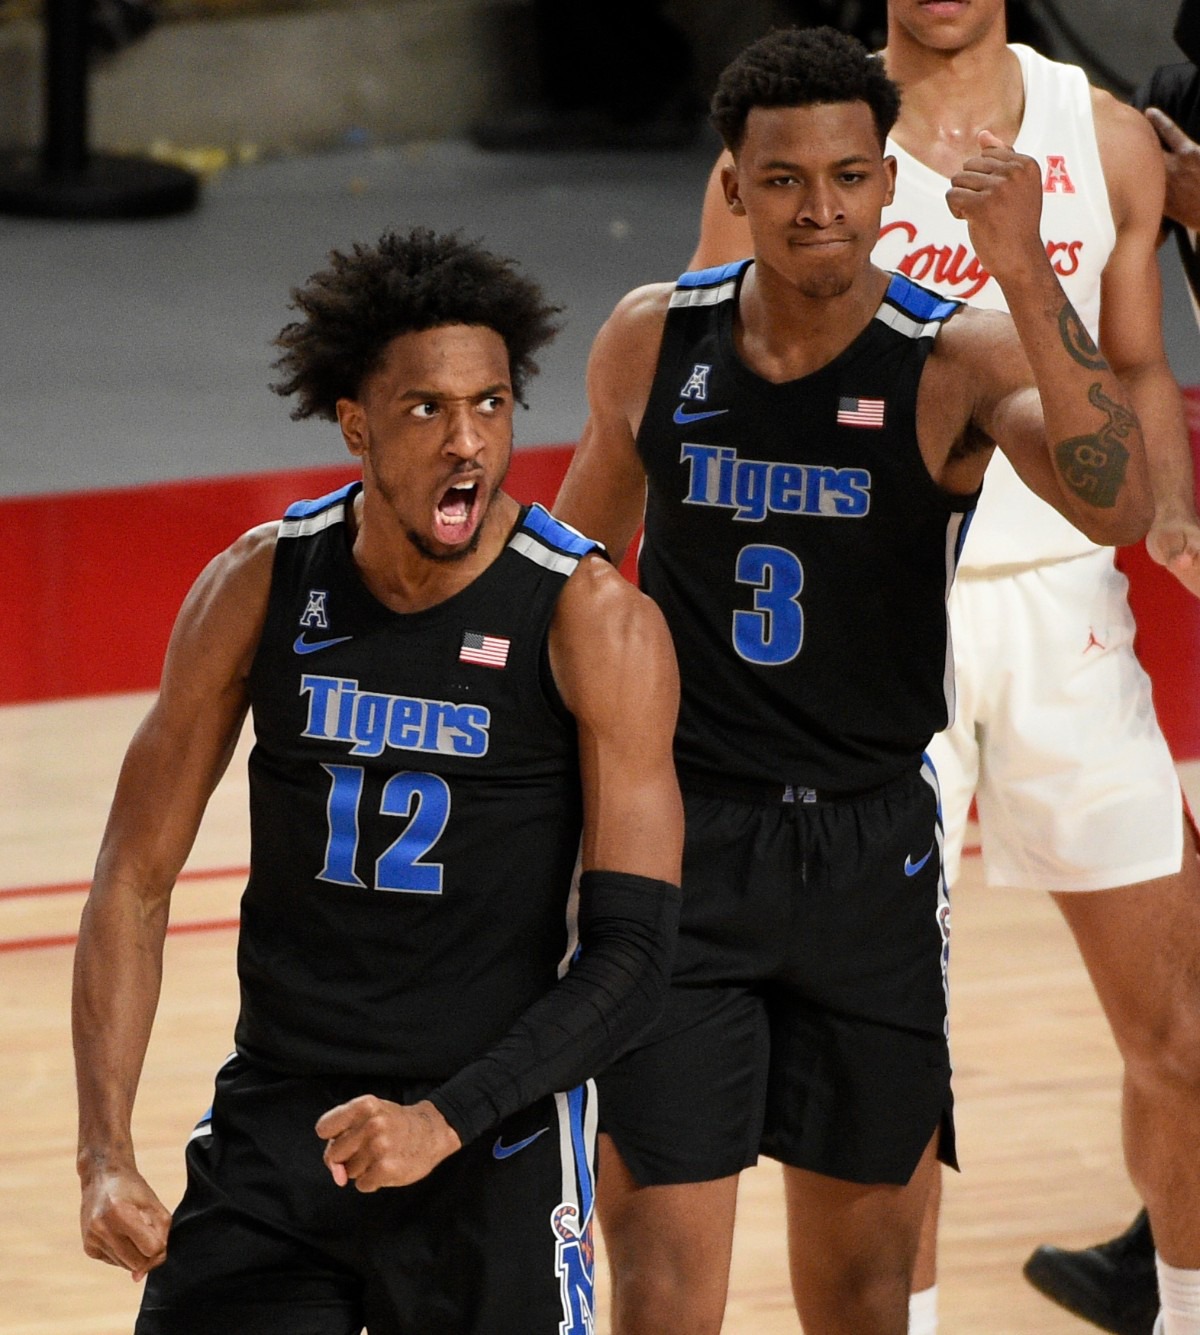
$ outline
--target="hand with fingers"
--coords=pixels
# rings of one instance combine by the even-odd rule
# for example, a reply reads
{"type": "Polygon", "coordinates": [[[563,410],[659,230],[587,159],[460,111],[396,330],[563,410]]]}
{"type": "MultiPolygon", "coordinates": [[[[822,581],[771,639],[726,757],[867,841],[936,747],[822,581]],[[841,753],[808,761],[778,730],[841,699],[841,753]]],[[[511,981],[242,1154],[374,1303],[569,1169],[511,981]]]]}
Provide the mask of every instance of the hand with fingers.
{"type": "Polygon", "coordinates": [[[1171,520],[1156,520],[1146,537],[1147,550],[1153,559],[1172,573],[1189,592],[1200,598],[1200,524],[1194,514],[1171,520]]]}
{"type": "Polygon", "coordinates": [[[1046,255],[1039,231],[1042,200],[1041,170],[1034,159],[1018,153],[986,129],[978,134],[978,149],[952,178],[946,197],[952,215],[968,223],[972,244],[982,266],[999,281],[1026,271],[1032,260],[1046,255]]]}
{"type": "Polygon", "coordinates": [[[1167,181],[1165,211],[1168,217],[1187,227],[1200,230],[1200,146],[1187,135],[1171,118],[1158,108],[1150,107],[1145,113],[1158,135],[1163,147],[1167,181]]]}
{"type": "Polygon", "coordinates": [[[129,1270],[134,1281],[138,1281],[165,1260],[170,1214],[135,1168],[122,1170],[102,1170],[84,1182],[81,1211],[81,1228],[84,1250],[89,1257],[129,1270]]]}
{"type": "Polygon", "coordinates": [[[434,1105],[424,1100],[412,1105],[401,1105],[366,1094],[327,1111],[316,1123],[316,1134],[327,1142],[323,1158],[338,1186],[345,1186],[352,1179],[360,1192],[373,1192],[382,1187],[406,1186],[425,1177],[443,1160],[461,1147],[461,1140],[434,1105]]]}

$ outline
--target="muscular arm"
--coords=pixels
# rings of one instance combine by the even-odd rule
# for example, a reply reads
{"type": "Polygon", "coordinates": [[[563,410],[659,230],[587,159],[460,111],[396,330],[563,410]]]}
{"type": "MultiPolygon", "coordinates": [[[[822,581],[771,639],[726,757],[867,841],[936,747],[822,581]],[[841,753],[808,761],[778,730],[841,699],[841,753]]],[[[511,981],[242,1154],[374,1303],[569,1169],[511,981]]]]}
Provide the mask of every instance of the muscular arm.
{"type": "Polygon", "coordinates": [[[1037,231],[1041,194],[1040,170],[1031,159],[1015,154],[994,137],[983,133],[980,150],[952,180],[947,199],[953,213],[967,220],[976,253],[1003,289],[1020,346],[1019,354],[999,317],[974,312],[947,327],[944,352],[956,354],[958,375],[968,376],[974,398],[971,418],[977,430],[1001,446],[1025,482],[1095,542],[1114,545],[1134,541],[1145,533],[1152,515],[1152,501],[1140,426],[1121,383],[1098,352],[1067,299],[1049,263],[1037,231]]]}
{"type": "Polygon", "coordinates": [[[677,672],[669,635],[659,610],[599,557],[583,561],[561,594],[550,636],[551,664],[561,695],[577,721],[584,806],[578,954],[566,974],[519,1018],[491,1050],[434,1090],[428,1100],[406,1107],[365,1096],[331,1110],[318,1121],[317,1134],[330,1139],[325,1158],[340,1185],[352,1177],[363,1192],[415,1182],[457,1149],[516,1110],[551,1092],[568,1089],[593,1075],[618,1056],[657,1015],[667,988],[678,914],[683,819],[671,748],[679,694],[677,672]]]}
{"type": "Polygon", "coordinates": [[[619,565],[642,520],[645,502],[645,473],[635,442],[656,366],[667,305],[672,289],[669,284],[638,288],[621,301],[597,336],[590,355],[587,375],[589,417],[554,505],[554,514],[588,536],[602,542],[615,563],[619,565]]]}
{"type": "Polygon", "coordinates": [[[137,1171],[131,1130],[132,1110],[160,990],[163,943],[172,888],[192,844],[209,797],[227,765],[247,709],[246,678],[264,617],[274,541],[273,526],[251,532],[207,566],[183,604],[167,651],[159,696],[135,735],[125,756],[82,920],[75,961],[72,1019],[79,1108],[78,1168],[83,1188],[81,1223],[86,1254],[141,1275],[164,1259],[168,1213],[137,1171]]]}
{"type": "Polygon", "coordinates": [[[684,820],[671,749],[678,704],[678,677],[668,631],[658,608],[598,557],[583,562],[562,593],[550,637],[551,665],[563,699],[577,721],[584,809],[579,917],[579,954],[563,977],[482,1060],[442,1085],[431,1099],[466,1141],[543,1094],[572,1087],[613,1061],[657,1015],[665,996],[677,920],[684,820]]]}
{"type": "Polygon", "coordinates": [[[1102,278],[1100,346],[1114,373],[1119,377],[1141,422],[1154,500],[1154,518],[1146,540],[1150,555],[1173,572],[1194,594],[1200,595],[1200,525],[1195,511],[1193,462],[1181,395],[1168,364],[1163,340],[1161,290],[1156,248],[1164,206],[1164,175],[1161,152],[1150,126],[1140,115],[1103,93],[1095,93],[1097,131],[1118,236],[1102,278]]]}

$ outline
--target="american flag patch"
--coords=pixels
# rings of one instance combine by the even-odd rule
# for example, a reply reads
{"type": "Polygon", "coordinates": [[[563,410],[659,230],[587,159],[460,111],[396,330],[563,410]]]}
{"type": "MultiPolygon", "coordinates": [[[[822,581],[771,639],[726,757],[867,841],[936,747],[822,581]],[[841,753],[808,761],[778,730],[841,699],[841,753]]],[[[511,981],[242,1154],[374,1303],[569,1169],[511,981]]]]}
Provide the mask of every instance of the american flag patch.
{"type": "Polygon", "coordinates": [[[885,400],[879,399],[840,397],[836,419],[839,425],[858,427],[882,428],[884,424],[885,400]]]}
{"type": "Polygon", "coordinates": [[[505,668],[511,641],[506,638],[466,631],[463,635],[458,661],[496,668],[505,668]]]}

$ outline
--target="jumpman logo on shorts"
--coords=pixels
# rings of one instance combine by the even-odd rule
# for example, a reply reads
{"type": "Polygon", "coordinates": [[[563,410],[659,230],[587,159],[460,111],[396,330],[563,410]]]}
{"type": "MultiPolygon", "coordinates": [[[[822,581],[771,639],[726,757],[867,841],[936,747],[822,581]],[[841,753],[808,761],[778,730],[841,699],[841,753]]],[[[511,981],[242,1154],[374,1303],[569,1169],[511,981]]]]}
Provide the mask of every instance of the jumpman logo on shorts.
{"type": "Polygon", "coordinates": [[[1107,647],[1098,640],[1094,633],[1094,629],[1089,626],[1089,637],[1084,649],[1084,655],[1094,647],[1102,651],[1107,647]]]}

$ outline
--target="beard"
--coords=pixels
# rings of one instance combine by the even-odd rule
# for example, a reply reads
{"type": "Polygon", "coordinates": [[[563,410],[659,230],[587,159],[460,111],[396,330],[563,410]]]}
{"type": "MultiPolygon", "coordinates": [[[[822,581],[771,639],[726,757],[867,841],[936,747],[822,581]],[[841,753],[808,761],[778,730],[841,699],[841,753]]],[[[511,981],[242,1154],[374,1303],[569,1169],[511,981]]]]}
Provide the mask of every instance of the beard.
{"type": "Polygon", "coordinates": [[[421,556],[430,561],[441,564],[452,564],[466,559],[478,549],[487,515],[485,513],[469,541],[462,546],[446,552],[434,551],[420,534],[411,529],[406,530],[406,537],[421,556]]]}
{"type": "MultiPolygon", "coordinates": [[[[417,552],[425,559],[433,563],[449,565],[465,560],[478,550],[493,504],[501,492],[511,461],[511,456],[503,471],[496,480],[488,498],[486,506],[470,539],[464,544],[449,550],[435,550],[423,535],[411,528],[405,529],[405,536],[417,552]]],[[[396,488],[382,478],[368,455],[363,464],[371,468],[373,482],[379,493],[394,511],[398,511],[396,488]]]]}
{"type": "Polygon", "coordinates": [[[806,298],[817,300],[831,299],[842,295],[854,285],[855,276],[838,273],[819,273],[805,276],[795,283],[796,289],[806,298]]]}

